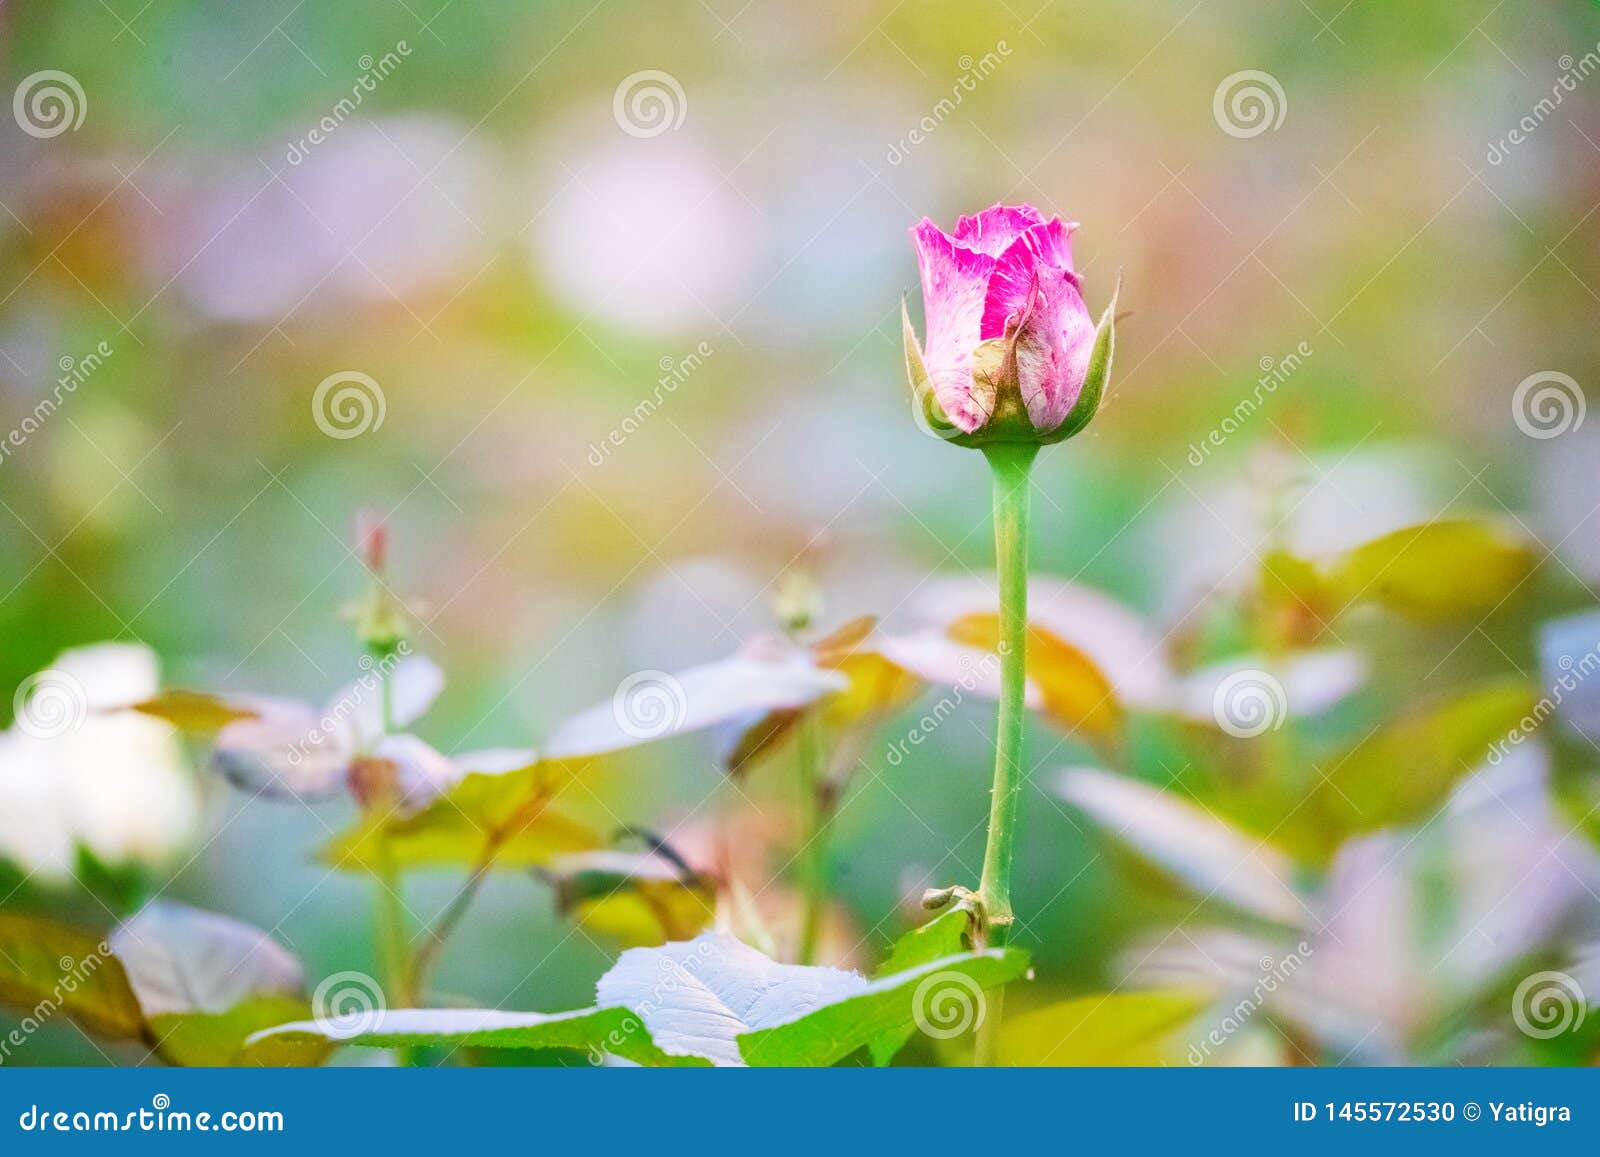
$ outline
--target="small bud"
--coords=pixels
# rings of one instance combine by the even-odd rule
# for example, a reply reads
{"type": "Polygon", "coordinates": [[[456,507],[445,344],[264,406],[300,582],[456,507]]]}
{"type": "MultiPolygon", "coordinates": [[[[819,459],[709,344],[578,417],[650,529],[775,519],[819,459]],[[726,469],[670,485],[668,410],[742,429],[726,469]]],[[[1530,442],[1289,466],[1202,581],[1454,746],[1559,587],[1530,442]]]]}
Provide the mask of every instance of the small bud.
{"type": "Polygon", "coordinates": [[[821,595],[817,583],[807,571],[795,569],[787,571],[779,578],[772,601],[773,612],[786,631],[792,634],[803,631],[815,621],[821,610],[821,595]]]}
{"type": "Polygon", "coordinates": [[[382,573],[386,568],[389,540],[387,522],[370,510],[361,510],[356,517],[356,529],[355,533],[357,548],[367,568],[374,573],[382,573]]]}

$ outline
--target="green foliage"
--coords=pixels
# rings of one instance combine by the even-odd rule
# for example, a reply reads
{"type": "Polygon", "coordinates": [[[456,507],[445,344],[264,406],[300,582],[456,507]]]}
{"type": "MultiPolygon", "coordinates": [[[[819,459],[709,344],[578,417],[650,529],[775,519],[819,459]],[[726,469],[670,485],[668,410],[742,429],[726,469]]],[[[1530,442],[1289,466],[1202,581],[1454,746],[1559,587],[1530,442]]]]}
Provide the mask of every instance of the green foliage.
{"type": "Polygon", "coordinates": [[[1332,596],[1345,605],[1368,600],[1397,613],[1428,623],[1487,613],[1519,587],[1532,570],[1538,557],[1528,542],[1491,523],[1471,520],[1445,520],[1398,530],[1364,544],[1345,554],[1330,568],[1327,579],[1332,596]]]}
{"type": "Polygon", "coordinates": [[[1516,678],[1490,681],[1407,711],[1329,762],[1310,792],[1303,816],[1291,818],[1289,826],[1300,846],[1328,858],[1342,840],[1354,835],[1421,820],[1438,808],[1458,781],[1486,760],[1494,744],[1507,736],[1534,710],[1536,694],[1524,680],[1516,678]]]}
{"type": "Polygon", "coordinates": [[[605,936],[628,947],[658,945],[670,941],[691,939],[711,922],[714,916],[715,893],[712,882],[656,855],[641,855],[619,852],[593,852],[561,857],[539,872],[552,887],[558,911],[589,932],[605,936]]]}
{"type": "MultiPolygon", "coordinates": [[[[339,1038],[345,1043],[367,1046],[458,1045],[535,1049],[564,1048],[611,1055],[642,1064],[829,1065],[880,1037],[905,1029],[923,1015],[933,987],[950,983],[974,992],[1011,982],[1028,970],[1027,954],[1017,951],[954,954],[874,981],[832,968],[779,964],[722,933],[704,933],[695,940],[627,951],[597,985],[598,1007],[556,1014],[446,1009],[388,1010],[361,1033],[339,1038]]],[[[255,1036],[252,1045],[279,1035],[300,1040],[329,1039],[325,1025],[297,1021],[255,1036]]]]}
{"type": "Polygon", "coordinates": [[[258,930],[231,920],[168,903],[151,903],[103,939],[85,930],[40,917],[0,913],[0,1002],[20,1011],[25,1027],[44,1024],[59,1013],[108,1040],[139,1041],[168,1064],[194,1066],[319,1065],[332,1050],[326,1041],[269,1040],[247,1046],[246,1038],[263,1028],[311,1011],[301,990],[300,964],[258,930]]]}
{"type": "MultiPolygon", "coordinates": [[[[906,933],[896,941],[889,956],[880,967],[877,974],[879,978],[888,977],[963,952],[969,945],[970,916],[966,911],[953,909],[941,914],[927,923],[906,933]]],[[[915,1028],[902,1027],[881,1035],[871,1041],[870,1050],[875,1065],[887,1065],[911,1038],[915,1028]]]]}
{"type": "Polygon", "coordinates": [[[245,1043],[252,1034],[286,1020],[307,1016],[312,1008],[304,999],[274,994],[252,995],[223,1013],[194,1012],[158,1014],[149,1018],[148,1027],[157,1054],[169,1064],[185,1066],[240,1066],[244,1067],[311,1066],[322,1064],[334,1049],[327,1041],[266,1038],[252,1044],[245,1043]]]}
{"type": "Polygon", "coordinates": [[[364,816],[322,850],[323,861],[341,869],[370,871],[444,865],[470,868],[485,862],[511,868],[543,865],[560,855],[600,847],[598,833],[562,812],[557,799],[573,771],[569,765],[550,761],[535,761],[506,772],[470,773],[415,813],[388,811],[364,816]]]}
{"type": "Polygon", "coordinates": [[[1002,1032],[999,1052],[1002,1063],[1015,1066],[1130,1066],[1168,1064],[1178,1060],[1183,1052],[1177,1042],[1180,1034],[1211,1002],[1204,994],[1176,991],[1092,994],[1046,1007],[1009,1019],[1002,1032]]]}
{"type": "Polygon", "coordinates": [[[0,912],[0,1001],[41,1022],[60,1011],[100,1034],[116,1039],[136,1039],[142,1034],[144,1017],[122,966],[102,939],[90,933],[45,918],[0,912]]]}

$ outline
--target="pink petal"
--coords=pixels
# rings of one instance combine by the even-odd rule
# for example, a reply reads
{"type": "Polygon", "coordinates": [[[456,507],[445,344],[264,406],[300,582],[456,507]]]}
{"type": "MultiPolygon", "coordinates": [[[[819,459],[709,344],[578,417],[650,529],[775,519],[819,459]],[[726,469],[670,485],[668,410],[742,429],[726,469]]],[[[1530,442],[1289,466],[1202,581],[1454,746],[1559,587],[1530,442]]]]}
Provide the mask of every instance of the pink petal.
{"type": "Polygon", "coordinates": [[[1016,353],[1019,388],[1031,422],[1041,432],[1053,431],[1065,419],[1083,388],[1095,339],[1095,324],[1079,291],[1077,277],[1067,270],[1039,268],[1036,272],[1035,291],[1021,321],[1016,353]]]}
{"type": "Polygon", "coordinates": [[[1070,248],[1070,232],[1077,226],[1062,223],[1058,217],[1047,223],[1031,227],[1016,237],[996,262],[988,286],[980,332],[982,339],[1004,336],[1007,320],[1023,310],[1033,289],[1036,269],[1064,270],[1073,278],[1070,248]]]}
{"type": "Polygon", "coordinates": [[[953,423],[968,433],[978,428],[989,417],[988,411],[973,395],[970,368],[972,352],[979,343],[985,296],[994,264],[994,257],[963,247],[926,218],[911,231],[919,256],[926,324],[924,360],[936,398],[953,423]]]}
{"type": "Polygon", "coordinates": [[[1044,218],[1032,205],[1008,206],[998,203],[975,216],[963,216],[958,219],[954,239],[957,243],[992,257],[1001,255],[1016,238],[1032,227],[1043,223],[1044,218]]]}

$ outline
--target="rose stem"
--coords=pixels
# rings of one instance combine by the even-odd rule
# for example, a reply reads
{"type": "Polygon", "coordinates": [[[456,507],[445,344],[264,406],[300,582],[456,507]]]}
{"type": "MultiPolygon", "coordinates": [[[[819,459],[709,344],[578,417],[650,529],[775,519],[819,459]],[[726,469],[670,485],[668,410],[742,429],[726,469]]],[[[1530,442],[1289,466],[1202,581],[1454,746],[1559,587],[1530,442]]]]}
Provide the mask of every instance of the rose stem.
{"type": "MultiPolygon", "coordinates": [[[[1005,947],[1012,926],[1011,883],[1019,804],[1026,777],[1022,751],[1026,664],[1030,473],[1038,448],[1035,444],[1000,443],[984,449],[992,472],[995,534],[1000,603],[999,648],[1001,659],[1001,691],[997,714],[995,763],[988,836],[979,891],[985,948],[1005,947]]],[[[978,1065],[994,1065],[1002,1016],[1002,989],[996,988],[988,994],[988,1007],[978,1032],[975,1060],[978,1065]]]]}

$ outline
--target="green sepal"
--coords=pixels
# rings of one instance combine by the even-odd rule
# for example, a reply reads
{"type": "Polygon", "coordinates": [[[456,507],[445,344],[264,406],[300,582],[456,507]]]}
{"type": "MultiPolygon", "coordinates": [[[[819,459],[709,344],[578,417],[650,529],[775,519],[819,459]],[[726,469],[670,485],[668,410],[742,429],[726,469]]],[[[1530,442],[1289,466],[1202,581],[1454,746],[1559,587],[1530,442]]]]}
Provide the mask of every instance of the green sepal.
{"type": "Polygon", "coordinates": [[[902,297],[902,331],[904,359],[908,378],[913,394],[920,397],[928,393],[929,381],[920,345],[910,320],[905,298],[902,297]]]}
{"type": "Polygon", "coordinates": [[[1051,444],[1065,440],[1082,431],[1096,415],[1102,403],[1112,364],[1115,340],[1114,334],[1117,299],[1120,293],[1121,279],[1119,275],[1112,297],[1099,322],[1084,384],[1076,403],[1058,428],[1040,438],[1041,443],[1051,444]]]}
{"type": "Polygon", "coordinates": [[[904,298],[902,298],[902,332],[904,356],[914,415],[919,425],[934,437],[960,445],[969,445],[968,438],[952,421],[939,401],[930,379],[919,342],[912,327],[904,298]]]}

